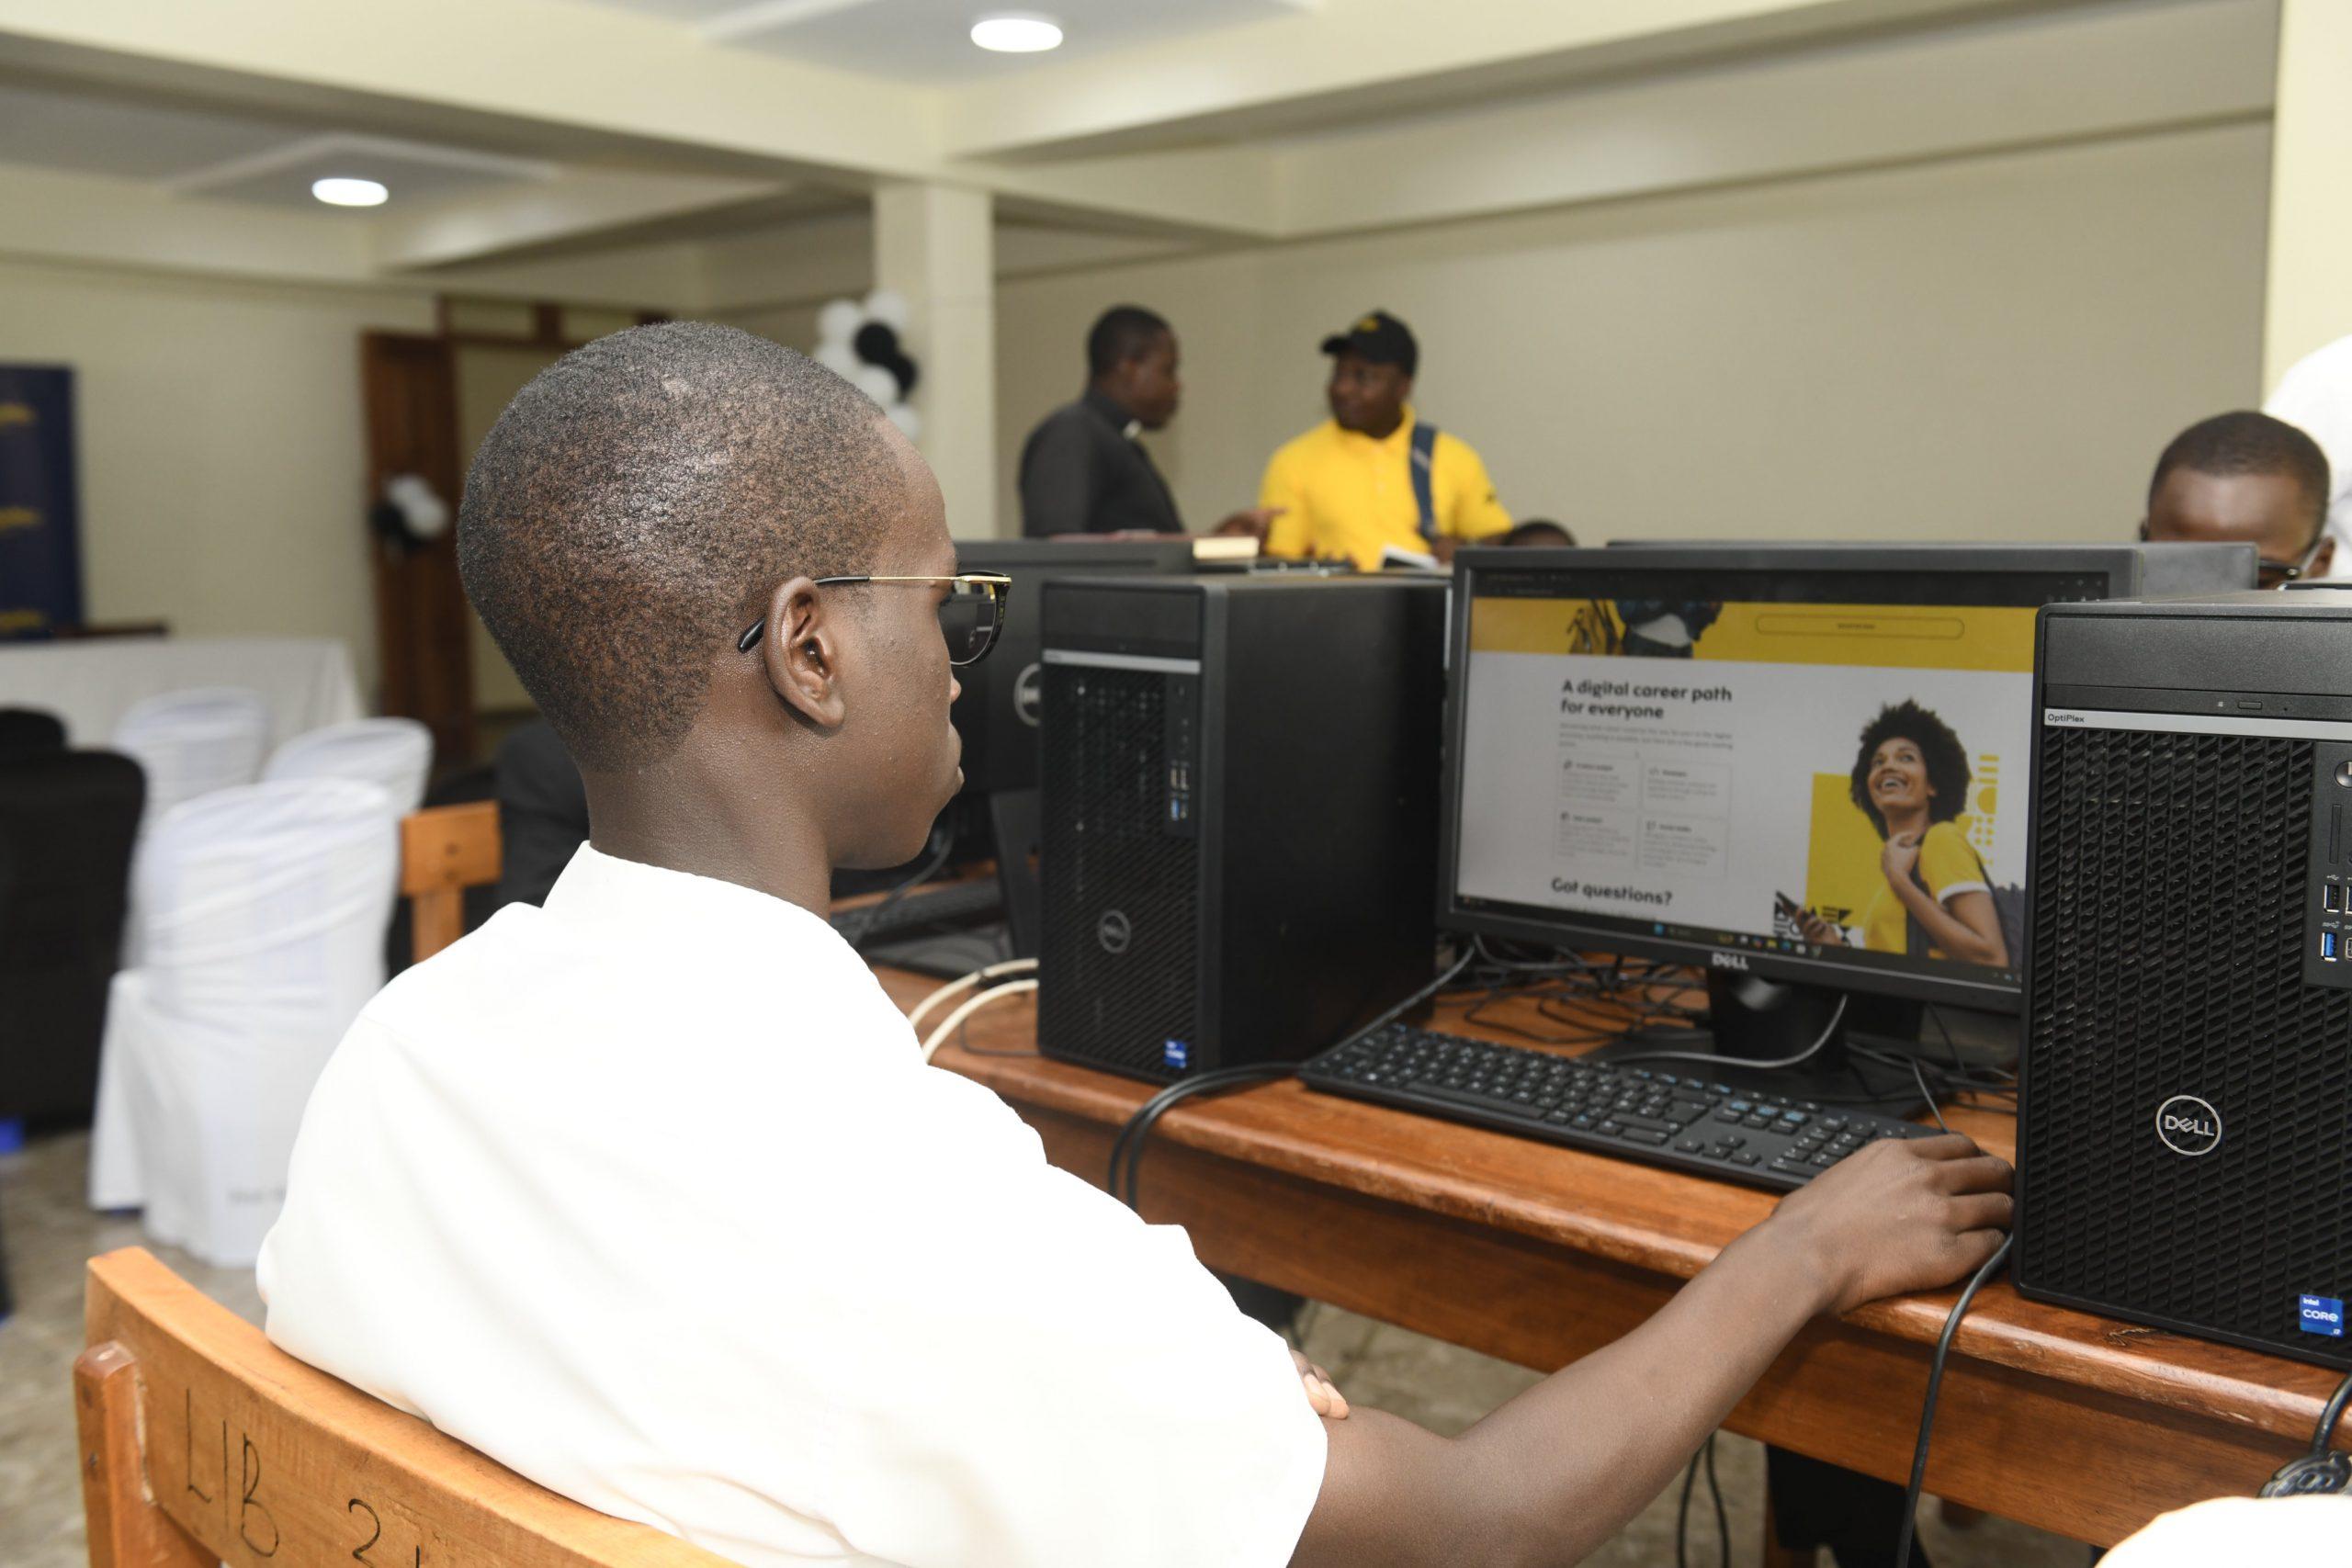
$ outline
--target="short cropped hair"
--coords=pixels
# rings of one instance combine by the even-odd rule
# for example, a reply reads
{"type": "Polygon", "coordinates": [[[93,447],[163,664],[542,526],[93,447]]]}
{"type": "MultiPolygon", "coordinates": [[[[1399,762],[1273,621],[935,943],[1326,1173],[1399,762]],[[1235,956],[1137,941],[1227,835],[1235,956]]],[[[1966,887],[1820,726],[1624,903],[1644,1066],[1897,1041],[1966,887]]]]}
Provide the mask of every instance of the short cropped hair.
{"type": "Polygon", "coordinates": [[[1909,699],[1883,707],[1861,732],[1856,761],[1849,778],[1849,797],[1868,816],[1883,839],[1887,836],[1887,828],[1870,794],[1869,780],[1873,758],[1880,747],[1894,738],[1911,740],[1919,750],[1933,795],[1928,810],[1930,823],[1951,820],[1965,809],[1967,790],[1973,775],[1964,747],[1952,728],[1934,712],[1909,699]]]}
{"type": "Polygon", "coordinates": [[[1113,373],[1124,361],[1145,353],[1159,335],[1171,332],[1168,322],[1157,313],[1135,305],[1117,305],[1107,310],[1097,320],[1087,335],[1086,349],[1089,375],[1097,379],[1113,373]]]}
{"type": "Polygon", "coordinates": [[[734,328],[683,321],[625,330],[571,353],[540,373],[509,404],[480,448],[468,476],[456,534],[458,562],[467,595],[537,705],[582,768],[611,772],[650,763],[673,751],[702,709],[714,660],[762,613],[775,584],[794,575],[847,574],[867,570],[889,520],[903,505],[905,483],[876,404],[844,380],[788,348],[734,328]]]}
{"type": "Polygon", "coordinates": [[[2269,415],[2250,410],[2218,414],[2191,425],[2176,436],[2160,456],[2148,490],[2151,502],[2171,471],[2179,468],[2208,475],[2275,474],[2291,478],[2307,501],[2311,523],[2310,539],[2315,543],[2326,521],[2331,491],[2331,473],[2326,457],[2314,440],[2300,428],[2269,415]]]}

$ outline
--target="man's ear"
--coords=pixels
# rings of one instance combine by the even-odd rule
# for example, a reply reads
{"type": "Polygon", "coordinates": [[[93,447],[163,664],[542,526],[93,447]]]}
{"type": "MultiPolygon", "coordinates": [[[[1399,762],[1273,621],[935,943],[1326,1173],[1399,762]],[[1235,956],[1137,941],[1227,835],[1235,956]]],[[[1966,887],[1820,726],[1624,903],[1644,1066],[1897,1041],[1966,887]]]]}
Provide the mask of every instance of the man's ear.
{"type": "Polygon", "coordinates": [[[846,716],[837,671],[840,642],[836,628],[825,615],[825,603],[812,580],[801,575],[778,584],[771,595],[766,616],[767,632],[759,648],[766,678],[776,694],[804,718],[822,728],[837,728],[846,716]]]}
{"type": "Polygon", "coordinates": [[[2336,541],[2331,536],[2323,543],[2312,557],[2307,573],[2308,578],[2316,579],[2328,577],[2332,571],[2336,550],[2336,541]]]}

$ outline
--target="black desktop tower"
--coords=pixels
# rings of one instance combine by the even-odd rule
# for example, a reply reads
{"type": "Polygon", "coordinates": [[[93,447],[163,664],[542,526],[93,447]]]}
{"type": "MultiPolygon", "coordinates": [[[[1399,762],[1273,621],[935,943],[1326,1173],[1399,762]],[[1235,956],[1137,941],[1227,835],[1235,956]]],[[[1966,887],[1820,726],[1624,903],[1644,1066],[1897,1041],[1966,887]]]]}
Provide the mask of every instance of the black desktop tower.
{"type": "Polygon", "coordinates": [[[2352,592],[2241,593],[2175,602],[2055,604],[2041,614],[2019,1144],[2016,1287],[2027,1295],[2336,1367],[2352,1367],[2343,1303],[2352,1297],[2352,592]]]}
{"type": "Polygon", "coordinates": [[[1045,1055],[1167,1081],[1230,1065],[1308,1056],[1426,983],[1432,974],[1445,582],[1371,576],[1054,581],[1042,592],[1044,750],[1041,782],[1044,937],[1040,952],[1039,1044],[1045,1055]]]}

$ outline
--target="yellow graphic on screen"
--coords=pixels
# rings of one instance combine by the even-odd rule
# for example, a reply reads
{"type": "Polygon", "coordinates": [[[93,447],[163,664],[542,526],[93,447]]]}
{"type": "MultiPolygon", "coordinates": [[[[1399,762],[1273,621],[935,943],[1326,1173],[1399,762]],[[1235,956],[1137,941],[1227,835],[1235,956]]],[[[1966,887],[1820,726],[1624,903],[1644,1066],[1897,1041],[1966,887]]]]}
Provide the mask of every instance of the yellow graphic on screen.
{"type": "Polygon", "coordinates": [[[1699,628],[1687,657],[1702,660],[2019,672],[2031,671],[2036,609],[2030,606],[1858,605],[1735,602],[1666,605],[1655,601],[1622,602],[1602,599],[1487,597],[1473,601],[1470,646],[1476,652],[1612,655],[1625,651],[1628,603],[1637,603],[1642,612],[1682,613],[1674,618],[1699,628]]]}
{"type": "Polygon", "coordinates": [[[1800,899],[1805,908],[1841,929],[1854,927],[1883,882],[1879,864],[1883,843],[1870,818],[1851,802],[1848,774],[1817,773],[1813,777],[1806,884],[1800,899]]]}
{"type": "MultiPolygon", "coordinates": [[[[1813,774],[1806,881],[1801,902],[1807,910],[1845,930],[1850,941],[1861,941],[1858,927],[1886,884],[1881,866],[1884,843],[1871,818],[1852,802],[1849,774],[1819,773],[1813,774]]],[[[1970,801],[1976,809],[1952,819],[1984,866],[1989,867],[1993,860],[1995,790],[1989,781],[1999,768],[1996,755],[1983,752],[1973,759],[1978,783],[1971,784],[1970,801]]]]}

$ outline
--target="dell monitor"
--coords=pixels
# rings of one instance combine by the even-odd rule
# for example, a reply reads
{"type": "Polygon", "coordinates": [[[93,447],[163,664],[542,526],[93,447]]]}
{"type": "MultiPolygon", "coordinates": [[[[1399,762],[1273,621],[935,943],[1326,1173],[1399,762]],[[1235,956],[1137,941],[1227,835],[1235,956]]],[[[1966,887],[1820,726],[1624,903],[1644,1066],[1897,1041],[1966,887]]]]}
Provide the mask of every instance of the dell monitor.
{"type": "MultiPolygon", "coordinates": [[[[1708,973],[1713,1043],[1680,1048],[1770,1063],[1805,1057],[1770,1087],[1823,1100],[1890,1096],[1912,1083],[1841,1049],[1844,1024],[1911,1037],[1922,1002],[2016,1012],[2019,992],[2036,612],[2044,604],[2128,596],[2143,587],[2145,560],[2137,547],[1720,547],[1464,551],[1457,557],[1449,669],[1447,814],[1442,847],[1441,919],[1464,932],[1693,964],[1708,973]]],[[[2212,547],[2205,564],[2214,586],[2250,586],[2254,562],[2245,547],[2212,547]]]]}

